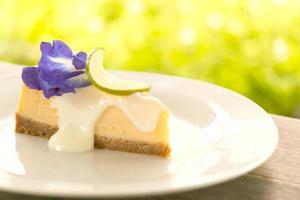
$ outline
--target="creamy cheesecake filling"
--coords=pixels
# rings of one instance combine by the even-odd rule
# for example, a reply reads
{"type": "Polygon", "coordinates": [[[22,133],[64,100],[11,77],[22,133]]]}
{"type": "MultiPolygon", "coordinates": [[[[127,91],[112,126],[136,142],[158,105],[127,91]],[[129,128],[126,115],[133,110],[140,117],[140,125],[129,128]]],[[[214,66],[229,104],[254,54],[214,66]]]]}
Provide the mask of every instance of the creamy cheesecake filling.
{"type": "Polygon", "coordinates": [[[92,150],[94,147],[94,142],[95,126],[99,118],[106,109],[110,106],[117,106],[130,120],[136,127],[138,129],[146,134],[152,131],[156,128],[159,117],[162,111],[167,111],[167,108],[156,98],[138,92],[128,96],[116,96],[105,93],[92,86],[75,90],[77,94],[67,93],[59,97],[54,97],[52,101],[52,107],[57,109],[58,115],[58,124],[59,130],[50,139],[48,144],[49,148],[56,151],[73,152],[83,152],[92,150]]]}

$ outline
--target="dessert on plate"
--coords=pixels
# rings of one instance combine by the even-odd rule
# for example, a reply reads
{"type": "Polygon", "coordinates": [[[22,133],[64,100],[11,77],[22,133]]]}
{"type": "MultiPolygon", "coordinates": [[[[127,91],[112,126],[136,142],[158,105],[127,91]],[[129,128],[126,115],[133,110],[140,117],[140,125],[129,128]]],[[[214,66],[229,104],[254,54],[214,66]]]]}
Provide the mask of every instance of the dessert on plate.
{"type": "Polygon", "coordinates": [[[75,152],[83,152],[98,148],[168,157],[170,153],[168,121],[169,117],[169,111],[159,100],[149,94],[150,88],[148,84],[119,79],[105,70],[103,66],[103,60],[104,50],[99,48],[93,51],[88,55],[82,51],[75,54],[63,41],[55,40],[51,43],[42,42],[40,46],[42,55],[37,66],[23,68],[22,76],[23,84],[19,98],[19,102],[16,114],[16,132],[40,137],[49,138],[48,146],[52,151],[75,152]]]}

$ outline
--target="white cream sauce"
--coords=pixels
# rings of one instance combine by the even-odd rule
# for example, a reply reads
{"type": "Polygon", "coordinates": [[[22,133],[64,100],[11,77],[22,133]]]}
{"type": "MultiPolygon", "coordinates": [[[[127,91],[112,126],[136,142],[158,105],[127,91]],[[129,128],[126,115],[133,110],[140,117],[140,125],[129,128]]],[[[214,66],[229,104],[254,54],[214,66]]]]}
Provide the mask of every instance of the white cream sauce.
{"type": "Polygon", "coordinates": [[[157,98],[140,93],[135,93],[128,96],[117,96],[108,94],[101,91],[93,86],[83,88],[77,89],[75,94],[69,93],[63,95],[59,97],[54,97],[53,100],[52,107],[57,108],[59,120],[58,121],[59,129],[50,139],[48,144],[49,148],[55,151],[72,152],[83,152],[92,150],[94,147],[94,128],[102,113],[110,106],[118,106],[124,113],[139,130],[146,133],[152,131],[156,128],[158,119],[162,111],[167,109],[157,98]]]}

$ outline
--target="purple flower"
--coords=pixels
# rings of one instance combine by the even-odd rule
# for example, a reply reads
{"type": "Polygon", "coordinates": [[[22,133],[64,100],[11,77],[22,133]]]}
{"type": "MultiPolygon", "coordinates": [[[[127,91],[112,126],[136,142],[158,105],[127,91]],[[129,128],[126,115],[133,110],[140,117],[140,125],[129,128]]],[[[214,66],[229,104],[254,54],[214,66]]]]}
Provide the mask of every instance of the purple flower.
{"type": "Polygon", "coordinates": [[[75,67],[77,69],[81,69],[85,68],[87,58],[87,54],[81,51],[82,52],[77,53],[74,57],[73,55],[73,59],[72,63],[75,67]]]}
{"type": "Polygon", "coordinates": [[[85,70],[86,62],[87,58],[87,54],[81,51],[74,56],[71,49],[63,42],[58,40],[54,40],[52,44],[47,42],[41,42],[40,47],[42,54],[37,67],[27,67],[23,69],[22,76],[23,81],[29,88],[38,90],[42,90],[45,97],[49,98],[52,96],[60,96],[65,93],[75,92],[75,88],[85,87],[91,84],[90,83],[86,75],[85,70]]]}

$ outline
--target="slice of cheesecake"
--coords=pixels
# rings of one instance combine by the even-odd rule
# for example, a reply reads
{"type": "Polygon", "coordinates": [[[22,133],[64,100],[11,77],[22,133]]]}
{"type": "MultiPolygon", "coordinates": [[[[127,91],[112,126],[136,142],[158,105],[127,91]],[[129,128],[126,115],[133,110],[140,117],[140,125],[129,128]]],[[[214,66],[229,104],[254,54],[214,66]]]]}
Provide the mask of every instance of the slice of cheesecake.
{"type": "MultiPolygon", "coordinates": [[[[148,127],[146,132],[140,128],[144,126],[142,119],[137,123],[133,123],[139,119],[138,114],[134,119],[133,113],[128,114],[124,108],[115,103],[116,104],[107,105],[97,116],[96,122],[94,123],[91,131],[93,147],[121,151],[130,152],[168,157],[170,153],[168,124],[169,112],[165,109],[161,109],[154,124],[156,124],[154,128],[148,127]],[[140,123],[141,127],[137,127],[140,123]]],[[[76,94],[65,94],[61,97],[50,98],[48,99],[44,97],[42,91],[31,89],[24,85],[22,88],[19,99],[19,103],[16,115],[16,132],[36,136],[47,138],[53,137],[62,127],[64,122],[60,122],[61,113],[63,109],[71,104],[72,108],[75,110],[73,115],[77,119],[78,115],[85,114],[78,108],[80,103],[76,104],[76,98],[73,106],[72,103],[68,102],[60,107],[55,108],[52,101],[57,100],[66,99],[69,95],[72,102],[74,97],[76,97],[82,102],[85,98],[80,96],[80,90],[84,91],[90,90],[88,94],[93,93],[97,93],[97,89],[90,88],[84,89],[80,89],[76,94]]],[[[136,104],[131,104],[131,100],[126,100],[127,97],[116,97],[118,101],[122,98],[124,98],[122,103],[128,101],[127,107],[130,107],[136,104]]],[[[143,110],[138,111],[139,116],[143,117],[148,115],[149,108],[144,114],[143,110]]],[[[69,136],[73,138],[72,131],[69,131],[69,136]]],[[[75,138],[74,141],[80,142],[78,138],[75,138]]],[[[153,102],[147,96],[147,101],[153,102]]],[[[83,117],[89,116],[87,112],[83,117]]],[[[102,96],[96,97],[101,100],[102,96]]],[[[69,110],[67,114],[72,115],[69,110]]],[[[131,108],[137,111],[138,108],[131,108]]],[[[145,119],[144,122],[149,123],[145,119]]]]}
{"type": "Polygon", "coordinates": [[[151,88],[149,84],[120,79],[107,72],[103,65],[104,50],[100,48],[95,49],[88,55],[81,51],[75,54],[63,41],[55,40],[51,43],[41,42],[40,48],[42,55],[36,67],[24,67],[22,73],[22,79],[24,83],[19,98],[19,105],[16,114],[16,132],[42,137],[49,138],[48,146],[52,151],[67,152],[86,152],[95,148],[100,148],[168,157],[170,153],[168,123],[169,111],[159,100],[149,94],[151,88]]]}

